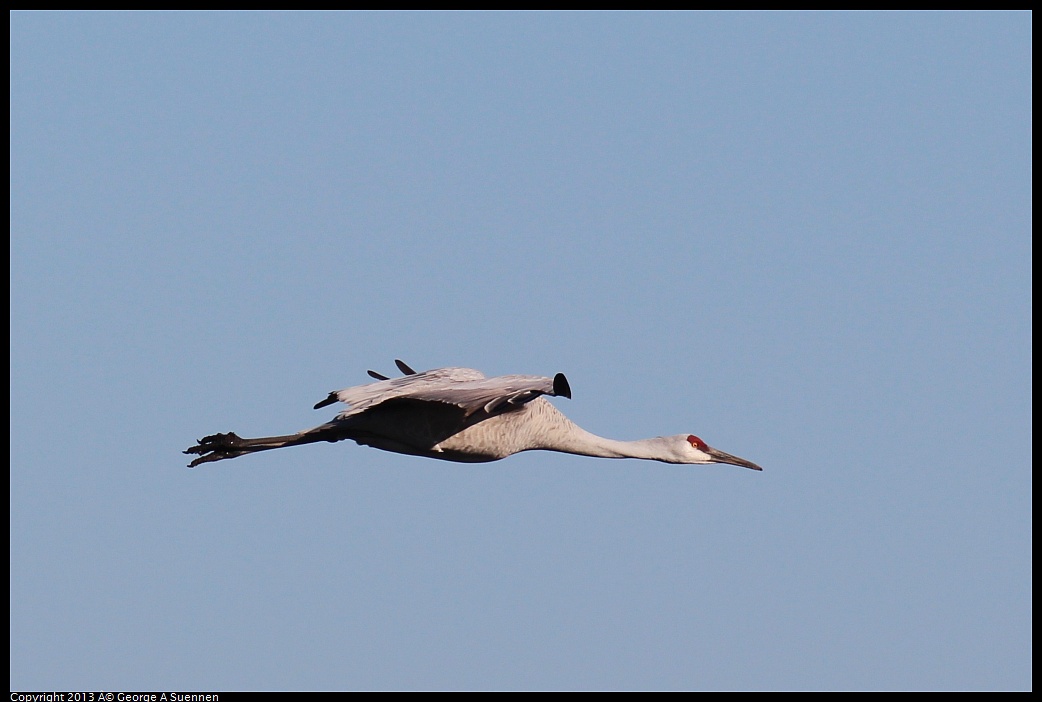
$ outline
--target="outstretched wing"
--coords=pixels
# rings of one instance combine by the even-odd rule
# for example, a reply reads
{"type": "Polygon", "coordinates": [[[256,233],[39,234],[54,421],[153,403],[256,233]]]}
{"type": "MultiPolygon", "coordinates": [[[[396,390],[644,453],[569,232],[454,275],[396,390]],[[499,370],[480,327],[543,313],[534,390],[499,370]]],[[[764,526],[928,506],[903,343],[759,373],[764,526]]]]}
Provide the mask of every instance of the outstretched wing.
{"type": "Polygon", "coordinates": [[[450,384],[436,384],[411,390],[407,397],[418,400],[451,404],[459,407],[469,416],[481,410],[490,415],[522,405],[542,395],[555,395],[570,396],[570,391],[562,373],[555,378],[523,375],[511,375],[454,382],[450,384]]]}
{"type": "Polygon", "coordinates": [[[358,415],[373,407],[392,400],[405,400],[440,403],[457,407],[463,410],[464,416],[469,416],[481,410],[490,415],[518,407],[542,395],[554,395],[570,397],[570,388],[562,373],[553,378],[540,376],[512,375],[487,378],[479,371],[465,368],[442,368],[337,391],[318,404],[316,408],[340,401],[349,406],[337,416],[342,419],[358,415]]]}

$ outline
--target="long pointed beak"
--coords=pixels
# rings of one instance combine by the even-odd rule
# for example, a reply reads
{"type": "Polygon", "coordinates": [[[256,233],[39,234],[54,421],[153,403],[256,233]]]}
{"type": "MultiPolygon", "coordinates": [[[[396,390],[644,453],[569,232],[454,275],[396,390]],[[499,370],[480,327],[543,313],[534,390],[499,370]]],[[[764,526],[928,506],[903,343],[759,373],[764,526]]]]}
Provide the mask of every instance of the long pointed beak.
{"type": "Polygon", "coordinates": [[[716,449],[708,446],[705,450],[712,458],[713,462],[729,464],[745,467],[753,470],[762,471],[762,467],[752,462],[716,449]]]}

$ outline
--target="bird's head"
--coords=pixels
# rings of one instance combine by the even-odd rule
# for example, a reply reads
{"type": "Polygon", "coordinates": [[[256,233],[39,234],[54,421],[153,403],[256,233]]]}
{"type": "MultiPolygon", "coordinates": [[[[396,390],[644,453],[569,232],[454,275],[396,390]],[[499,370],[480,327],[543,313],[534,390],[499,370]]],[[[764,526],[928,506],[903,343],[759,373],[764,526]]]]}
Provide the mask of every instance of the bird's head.
{"type": "Polygon", "coordinates": [[[678,460],[669,462],[688,464],[698,464],[721,463],[736,465],[759,471],[763,470],[760,466],[752,462],[719,450],[709,446],[699,437],[689,434],[683,434],[669,437],[673,456],[678,460]]]}

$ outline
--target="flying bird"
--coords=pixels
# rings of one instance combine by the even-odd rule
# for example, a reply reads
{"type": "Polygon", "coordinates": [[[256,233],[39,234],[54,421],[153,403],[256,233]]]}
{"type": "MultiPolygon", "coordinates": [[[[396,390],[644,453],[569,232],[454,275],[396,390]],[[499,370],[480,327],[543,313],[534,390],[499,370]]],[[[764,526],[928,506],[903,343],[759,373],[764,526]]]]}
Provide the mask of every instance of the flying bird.
{"type": "Polygon", "coordinates": [[[204,437],[183,453],[198,455],[188,467],[267,450],[310,443],[352,440],[359,444],[398,453],[459,462],[489,462],[528,450],[546,450],[604,458],[638,458],[677,464],[725,463],[762,471],[757,464],[711,447],[692,433],[630,441],[613,440],[589,433],[569,420],[542,396],[571,398],[571,389],[563,373],[550,377],[523,375],[508,375],[489,378],[477,370],[465,368],[441,368],[418,373],[400,360],[394,361],[405,377],[393,378],[368,370],[376,382],[332,392],[315,406],[315,410],[340,402],[347,406],[331,422],[291,435],[244,439],[233,433],[219,433],[204,437]]]}

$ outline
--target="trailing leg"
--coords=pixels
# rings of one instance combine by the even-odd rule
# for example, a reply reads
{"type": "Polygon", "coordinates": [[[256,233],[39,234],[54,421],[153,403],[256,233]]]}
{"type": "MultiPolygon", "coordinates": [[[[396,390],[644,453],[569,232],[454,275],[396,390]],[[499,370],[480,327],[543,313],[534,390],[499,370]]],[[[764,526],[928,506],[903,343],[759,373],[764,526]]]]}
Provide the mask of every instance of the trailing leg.
{"type": "Polygon", "coordinates": [[[323,441],[334,442],[346,438],[335,430],[335,423],[331,423],[292,435],[254,438],[243,438],[233,433],[220,433],[207,436],[199,440],[196,445],[187,449],[182,453],[199,455],[188,465],[193,468],[203,463],[233,458],[246,454],[273,449],[323,441]]]}

